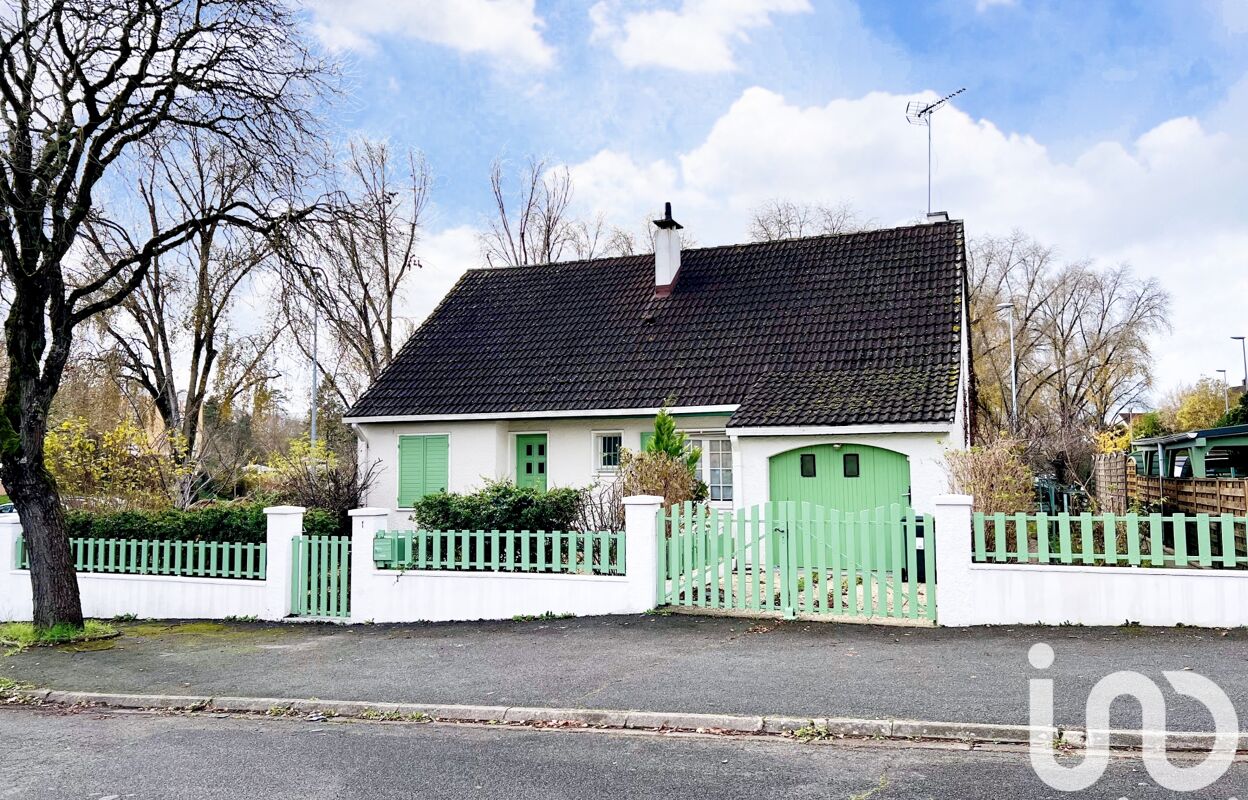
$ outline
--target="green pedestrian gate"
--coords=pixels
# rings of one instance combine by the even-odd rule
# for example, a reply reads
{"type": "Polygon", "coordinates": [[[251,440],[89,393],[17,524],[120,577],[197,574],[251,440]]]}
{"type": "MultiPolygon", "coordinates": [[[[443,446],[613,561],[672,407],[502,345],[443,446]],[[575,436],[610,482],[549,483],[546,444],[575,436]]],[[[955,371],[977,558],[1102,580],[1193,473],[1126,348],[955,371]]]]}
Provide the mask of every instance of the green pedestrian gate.
{"type": "Polygon", "coordinates": [[[291,591],[291,615],[297,617],[332,618],[348,618],[350,613],[350,586],[351,538],[346,536],[301,536],[292,538],[291,591]]]}
{"type": "Polygon", "coordinates": [[[848,619],[892,618],[931,622],[936,621],[934,528],[932,518],[897,505],[866,511],[845,512],[804,503],[777,502],[731,511],[686,505],[659,512],[658,573],[658,603],[680,607],[780,613],[788,619],[801,615],[848,619]]]}

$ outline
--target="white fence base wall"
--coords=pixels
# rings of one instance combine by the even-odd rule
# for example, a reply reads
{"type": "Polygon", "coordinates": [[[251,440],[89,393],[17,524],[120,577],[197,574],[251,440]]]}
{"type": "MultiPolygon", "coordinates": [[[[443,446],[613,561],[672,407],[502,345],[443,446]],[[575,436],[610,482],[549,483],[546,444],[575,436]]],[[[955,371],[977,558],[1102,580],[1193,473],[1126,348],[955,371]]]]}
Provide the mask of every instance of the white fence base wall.
{"type": "Polygon", "coordinates": [[[975,564],[969,570],[973,593],[985,601],[973,605],[958,618],[947,619],[942,596],[939,621],[943,626],[1034,623],[1053,625],[1072,623],[1091,626],[1115,626],[1130,622],[1151,626],[1239,627],[1248,624],[1248,574],[1229,571],[1162,569],[1130,567],[1029,566],[975,564]]]}
{"type": "MultiPolygon", "coordinates": [[[[301,534],[304,508],[280,506],[264,509],[267,516],[266,555],[266,578],[261,580],[78,572],[77,576],[84,617],[107,618],[132,614],[142,618],[167,619],[223,619],[229,617],[253,617],[269,620],[281,620],[289,614],[291,537],[301,534]]],[[[28,571],[15,569],[16,541],[22,530],[17,514],[0,515],[0,620],[29,621],[33,615],[30,575],[28,571]]]]}
{"type": "Polygon", "coordinates": [[[655,606],[657,573],[657,512],[663,500],[650,495],[625,498],[626,563],[624,576],[414,570],[405,572],[377,569],[371,557],[376,532],[387,529],[390,512],[385,508],[352,509],[352,588],[350,618],[352,622],[466,621],[508,619],[521,615],[572,614],[580,616],[641,613],[655,606]]]}
{"type": "Polygon", "coordinates": [[[427,571],[398,572],[393,570],[374,570],[366,578],[353,582],[351,603],[351,622],[465,621],[509,619],[519,615],[537,616],[548,612],[556,614],[596,615],[639,613],[655,606],[653,599],[639,607],[630,596],[631,580],[625,576],[611,576],[427,571]]]}
{"type": "Polygon", "coordinates": [[[1151,626],[1235,627],[1248,625],[1248,571],[1045,565],[975,564],[972,560],[972,526],[971,497],[962,495],[946,495],[935,498],[935,523],[937,542],[938,624],[951,627],[1024,624],[1115,626],[1130,622],[1151,626]]]}
{"type": "MultiPolygon", "coordinates": [[[[265,581],[190,577],[79,573],[78,582],[84,617],[104,619],[131,614],[141,618],[194,619],[221,619],[228,617],[264,616],[266,593],[265,581]]],[[[4,599],[0,604],[0,620],[30,620],[32,615],[30,576],[27,571],[11,570],[6,577],[4,599]]]]}

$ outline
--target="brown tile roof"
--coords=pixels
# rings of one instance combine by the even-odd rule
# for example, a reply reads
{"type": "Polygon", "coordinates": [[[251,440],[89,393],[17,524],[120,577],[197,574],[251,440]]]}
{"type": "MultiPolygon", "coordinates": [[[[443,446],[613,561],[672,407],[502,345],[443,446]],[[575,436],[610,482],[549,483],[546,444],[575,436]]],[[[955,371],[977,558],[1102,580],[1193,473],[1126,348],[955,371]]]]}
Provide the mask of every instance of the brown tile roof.
{"type": "Polygon", "coordinates": [[[670,396],[678,406],[740,405],[731,425],[833,425],[953,421],[959,363],[964,256],[963,224],[954,221],[849,234],[685,250],[674,292],[668,297],[655,298],[652,255],[468,271],[403,348],[393,363],[347,414],[351,417],[470,414],[658,407],[670,396]]]}

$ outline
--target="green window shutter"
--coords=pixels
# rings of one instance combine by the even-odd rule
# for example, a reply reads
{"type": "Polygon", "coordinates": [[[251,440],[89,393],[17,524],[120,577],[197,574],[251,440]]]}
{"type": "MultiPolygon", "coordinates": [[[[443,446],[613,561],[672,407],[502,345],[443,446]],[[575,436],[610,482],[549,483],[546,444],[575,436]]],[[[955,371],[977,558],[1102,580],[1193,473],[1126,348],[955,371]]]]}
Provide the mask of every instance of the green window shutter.
{"type": "Polygon", "coordinates": [[[424,469],[426,436],[400,436],[399,445],[398,508],[410,508],[417,499],[424,496],[424,469]]]}
{"type": "Polygon", "coordinates": [[[413,435],[399,437],[399,459],[398,508],[410,508],[419,499],[429,494],[447,490],[449,483],[449,437],[445,435],[413,435]]]}
{"type": "Polygon", "coordinates": [[[449,443],[447,435],[425,437],[424,467],[423,472],[424,493],[429,494],[447,490],[449,483],[449,443]]]}
{"type": "Polygon", "coordinates": [[[653,440],[655,435],[653,431],[643,431],[640,435],[640,447],[641,451],[645,451],[649,443],[653,440]]]}

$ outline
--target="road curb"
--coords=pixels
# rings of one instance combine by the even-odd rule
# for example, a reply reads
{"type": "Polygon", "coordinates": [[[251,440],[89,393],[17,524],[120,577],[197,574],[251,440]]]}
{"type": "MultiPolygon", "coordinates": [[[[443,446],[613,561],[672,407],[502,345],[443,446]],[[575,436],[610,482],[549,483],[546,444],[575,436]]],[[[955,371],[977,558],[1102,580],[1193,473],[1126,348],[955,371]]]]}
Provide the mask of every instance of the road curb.
{"type": "MultiPolygon", "coordinates": [[[[123,709],[205,711],[209,712],[263,714],[274,716],[317,716],[389,721],[427,721],[537,725],[568,725],[595,728],[784,736],[804,740],[851,739],[924,740],[980,744],[1028,744],[1033,739],[1081,749],[1086,744],[1087,732],[1079,727],[1035,726],[913,720],[712,714],[599,709],[372,702],[289,698],[268,698],[125,694],[35,689],[20,692],[20,697],[31,702],[71,706],[99,706],[123,709]]],[[[1174,732],[1167,735],[1168,747],[1177,750],[1209,750],[1214,735],[1206,732],[1174,732]]],[[[1108,737],[1110,749],[1137,750],[1143,744],[1141,731],[1113,730],[1108,737]]],[[[1248,750],[1248,734],[1240,734],[1240,750],[1248,750]]]]}

